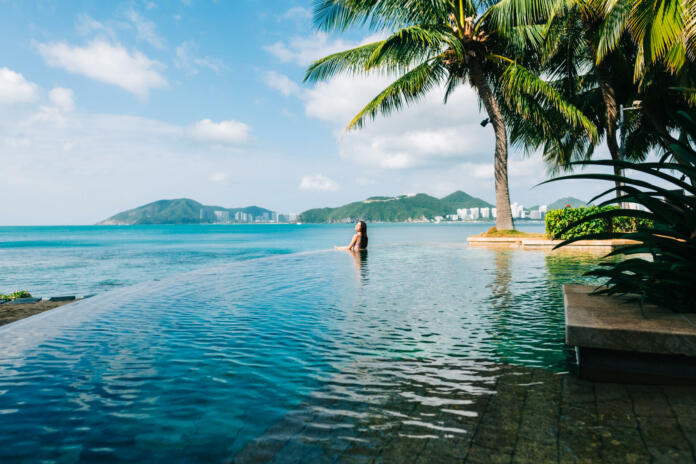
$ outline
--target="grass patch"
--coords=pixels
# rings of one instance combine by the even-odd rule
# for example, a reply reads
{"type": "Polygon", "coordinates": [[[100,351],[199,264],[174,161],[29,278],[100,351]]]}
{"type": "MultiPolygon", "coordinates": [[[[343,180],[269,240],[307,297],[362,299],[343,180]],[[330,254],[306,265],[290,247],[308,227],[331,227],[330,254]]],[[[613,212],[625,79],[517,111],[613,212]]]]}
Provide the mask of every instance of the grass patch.
{"type": "Polygon", "coordinates": [[[28,291],[24,290],[20,290],[7,294],[0,294],[0,300],[12,300],[18,298],[31,298],[32,296],[28,291]]]}
{"type": "Polygon", "coordinates": [[[495,227],[491,227],[488,231],[481,234],[480,236],[484,237],[493,238],[504,238],[509,237],[522,238],[543,239],[547,238],[545,234],[535,233],[529,233],[521,231],[515,230],[499,230],[495,227]]]}

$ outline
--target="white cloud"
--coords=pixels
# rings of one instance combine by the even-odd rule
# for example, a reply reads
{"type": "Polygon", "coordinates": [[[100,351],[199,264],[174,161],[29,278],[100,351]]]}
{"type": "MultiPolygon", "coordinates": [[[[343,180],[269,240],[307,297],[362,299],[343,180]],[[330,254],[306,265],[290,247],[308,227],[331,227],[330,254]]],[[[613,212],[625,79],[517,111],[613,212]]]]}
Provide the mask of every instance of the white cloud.
{"type": "Polygon", "coordinates": [[[478,179],[494,179],[494,169],[492,163],[486,163],[480,164],[472,165],[472,172],[474,177],[478,179]]]}
{"type": "Polygon", "coordinates": [[[63,111],[71,111],[75,108],[74,98],[74,94],[72,90],[67,88],[57,87],[49,91],[49,98],[52,103],[58,108],[63,111]]]}
{"type": "Polygon", "coordinates": [[[214,122],[209,119],[203,119],[192,126],[189,132],[191,137],[196,140],[212,142],[233,143],[241,143],[248,140],[251,127],[243,123],[231,120],[218,122],[214,122]]]}
{"type": "Polygon", "coordinates": [[[321,32],[316,32],[308,37],[295,37],[290,40],[288,44],[279,41],[262,48],[282,62],[289,63],[294,63],[300,66],[305,66],[325,56],[360,45],[360,44],[378,40],[379,36],[371,36],[367,38],[362,42],[353,42],[340,39],[331,39],[328,34],[321,32]]]}
{"type": "Polygon", "coordinates": [[[309,190],[330,191],[334,191],[339,190],[340,186],[333,180],[323,175],[324,174],[316,173],[318,174],[309,175],[302,177],[298,188],[301,190],[309,190]]]}
{"type": "Polygon", "coordinates": [[[300,86],[285,75],[272,71],[264,73],[264,82],[270,87],[279,91],[284,95],[287,96],[300,93],[300,86]]]}
{"type": "Polygon", "coordinates": [[[452,95],[447,105],[443,104],[441,89],[433,90],[420,101],[393,114],[387,118],[379,116],[373,121],[368,120],[362,129],[347,132],[343,130],[353,117],[390,82],[388,77],[380,76],[360,77],[337,77],[320,83],[303,93],[306,115],[334,124],[341,156],[363,166],[374,168],[400,170],[444,163],[448,164],[477,159],[489,161],[493,151],[493,133],[478,124],[483,117],[478,108],[477,97],[469,87],[461,88],[452,95]]]}
{"type": "Polygon", "coordinates": [[[303,7],[299,6],[295,6],[287,10],[281,17],[282,19],[289,20],[307,20],[312,18],[312,13],[310,9],[303,7]]]}
{"type": "Polygon", "coordinates": [[[38,86],[35,84],[26,80],[23,75],[3,66],[0,70],[0,104],[4,104],[35,101],[38,97],[38,86]]]}
{"type": "Polygon", "coordinates": [[[213,182],[218,183],[224,183],[228,180],[229,176],[229,174],[225,172],[217,171],[210,173],[209,179],[213,182]]]}
{"type": "Polygon", "coordinates": [[[188,42],[184,42],[176,48],[176,55],[174,59],[175,68],[186,70],[189,74],[198,74],[200,68],[207,68],[215,72],[219,72],[227,67],[221,60],[207,56],[202,57],[196,56],[197,50],[196,44],[190,41],[188,42]]]}
{"type": "Polygon", "coordinates": [[[71,73],[82,75],[120,87],[140,97],[146,97],[150,90],[166,87],[168,82],[159,72],[164,66],[160,63],[150,59],[137,50],[131,53],[118,43],[114,44],[101,39],[97,39],[84,46],[72,46],[64,42],[39,44],[38,49],[45,62],[50,66],[64,69],[71,73]]]}
{"type": "Polygon", "coordinates": [[[136,30],[138,40],[144,41],[156,48],[161,49],[165,48],[165,40],[156,33],[156,24],[152,21],[145,18],[135,11],[131,9],[126,12],[126,18],[132,23],[136,30]]]}

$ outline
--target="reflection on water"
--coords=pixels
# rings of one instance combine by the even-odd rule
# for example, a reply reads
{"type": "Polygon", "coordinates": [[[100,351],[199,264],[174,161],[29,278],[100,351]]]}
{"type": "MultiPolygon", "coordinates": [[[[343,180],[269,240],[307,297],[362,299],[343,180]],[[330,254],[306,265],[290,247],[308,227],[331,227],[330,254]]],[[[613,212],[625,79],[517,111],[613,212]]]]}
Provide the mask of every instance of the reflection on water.
{"type": "Polygon", "coordinates": [[[362,249],[349,252],[353,257],[356,268],[359,276],[362,283],[366,282],[368,278],[368,268],[367,264],[368,254],[368,249],[362,249]]]}
{"type": "Polygon", "coordinates": [[[479,396],[490,390],[506,364],[542,367],[548,371],[565,372],[572,361],[563,343],[563,311],[560,284],[577,281],[596,259],[516,250],[471,249],[459,246],[424,246],[373,247],[368,254],[321,252],[255,260],[204,270],[112,292],[0,329],[0,462],[25,459],[99,462],[120,460],[166,462],[185,455],[188,462],[218,461],[252,452],[254,440],[268,450],[281,443],[292,445],[276,460],[307,452],[304,441],[324,439],[321,452],[332,456],[351,443],[357,458],[375,447],[388,447],[392,437],[411,437],[415,447],[424,445],[417,438],[443,439],[467,433],[469,420],[480,414],[479,396]]]}

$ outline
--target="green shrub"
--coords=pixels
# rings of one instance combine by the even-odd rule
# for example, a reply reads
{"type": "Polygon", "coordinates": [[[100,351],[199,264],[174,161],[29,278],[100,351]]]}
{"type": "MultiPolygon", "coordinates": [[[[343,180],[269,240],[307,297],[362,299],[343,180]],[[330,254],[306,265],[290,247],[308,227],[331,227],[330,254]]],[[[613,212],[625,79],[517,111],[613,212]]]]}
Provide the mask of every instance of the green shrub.
{"type": "Polygon", "coordinates": [[[18,298],[31,298],[32,296],[28,291],[24,290],[20,290],[7,294],[0,294],[0,300],[10,300],[18,298]]]}
{"type": "Polygon", "coordinates": [[[644,227],[651,227],[650,221],[628,217],[622,217],[585,219],[599,213],[617,210],[616,206],[592,206],[586,207],[570,208],[551,210],[546,214],[546,235],[552,238],[566,240],[591,234],[610,233],[621,233],[632,232],[644,227]],[[575,223],[579,224],[570,228],[575,223]]]}

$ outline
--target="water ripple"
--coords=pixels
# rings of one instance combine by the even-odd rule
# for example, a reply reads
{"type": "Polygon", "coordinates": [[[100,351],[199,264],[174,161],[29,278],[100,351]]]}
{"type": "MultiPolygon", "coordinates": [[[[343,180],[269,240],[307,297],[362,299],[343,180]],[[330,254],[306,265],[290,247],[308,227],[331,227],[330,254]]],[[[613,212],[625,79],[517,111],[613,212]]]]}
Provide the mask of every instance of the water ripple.
{"type": "Polygon", "coordinates": [[[481,413],[480,397],[491,392],[506,362],[566,371],[573,359],[563,343],[561,284],[577,278],[596,258],[507,250],[408,246],[377,248],[360,257],[340,252],[305,253],[229,264],[129,287],[59,308],[0,329],[0,459],[4,462],[27,459],[67,462],[146,461],[150,462],[248,460],[254,448],[286,450],[272,458],[281,461],[304,443],[318,443],[329,456],[336,456],[348,446],[386,446],[394,434],[419,440],[470,433],[470,425],[481,413]]]}

